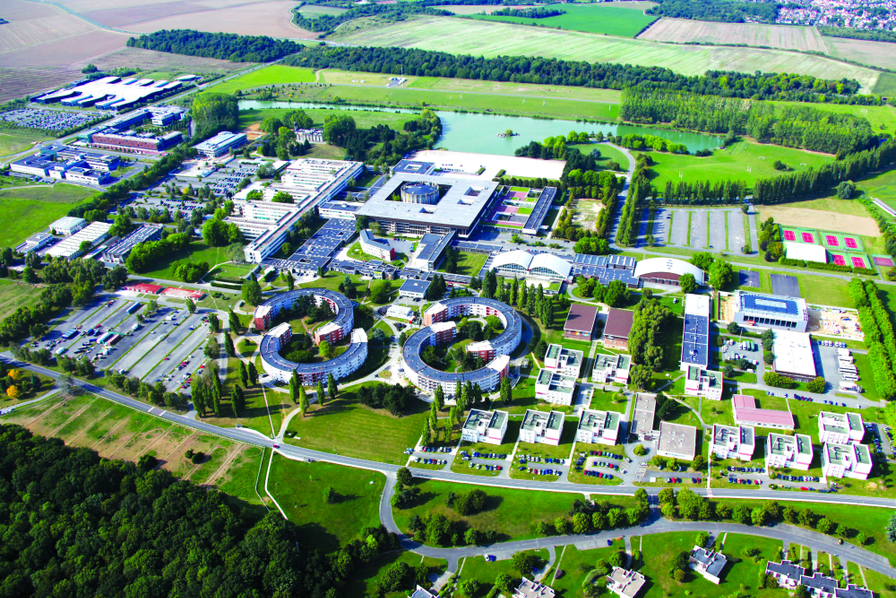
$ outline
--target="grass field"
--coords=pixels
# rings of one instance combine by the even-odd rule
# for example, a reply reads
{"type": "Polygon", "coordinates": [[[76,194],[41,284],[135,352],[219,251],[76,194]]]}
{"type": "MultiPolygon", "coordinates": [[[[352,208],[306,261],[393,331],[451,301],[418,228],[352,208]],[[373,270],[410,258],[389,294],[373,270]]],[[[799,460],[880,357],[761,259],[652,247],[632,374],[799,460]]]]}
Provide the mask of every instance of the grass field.
{"type": "Polygon", "coordinates": [[[771,25],[756,23],[723,23],[671,18],[662,18],[637,37],[639,39],[663,42],[758,46],[789,50],[808,51],[827,53],[825,41],[814,27],[806,27],[783,25],[771,25]]]}
{"type": "Polygon", "coordinates": [[[36,298],[40,295],[42,288],[24,283],[17,283],[6,280],[0,280],[0,320],[15,312],[20,307],[34,305],[36,298]]]}
{"type": "MultiPolygon", "coordinates": [[[[477,276],[482,268],[488,256],[487,254],[474,253],[461,251],[458,259],[456,273],[462,275],[477,276]]],[[[439,272],[445,272],[443,262],[439,272]]]]}
{"type": "Polygon", "coordinates": [[[819,56],[754,48],[732,48],[668,44],[603,36],[579,32],[520,26],[510,24],[441,17],[425,17],[341,37],[340,41],[366,45],[412,47],[436,51],[489,57],[520,55],[630,64],[665,67],[686,75],[702,75],[708,70],[730,70],[752,73],[756,70],[813,75],[828,79],[855,78],[868,90],[877,82],[878,72],[867,68],[850,65],[819,56]]]}
{"type": "Polygon", "coordinates": [[[268,489],[285,511],[290,521],[298,525],[305,538],[314,538],[314,544],[326,552],[336,550],[358,535],[366,527],[375,527],[379,525],[378,506],[386,478],[380,473],[319,462],[311,463],[292,461],[276,454],[272,465],[268,489]],[[336,501],[329,505],[324,498],[327,487],[332,487],[336,494],[336,501]]]}
{"type": "MultiPolygon", "coordinates": [[[[508,558],[493,562],[486,561],[483,555],[467,557],[461,560],[459,578],[461,582],[473,579],[478,580],[486,592],[493,587],[497,577],[502,574],[508,574],[514,581],[510,586],[515,587],[519,585],[520,575],[512,566],[512,561],[508,558]]],[[[526,550],[521,552],[537,555],[543,564],[548,561],[548,550],[544,549],[526,550]]]]}
{"type": "Polygon", "coordinates": [[[474,19],[532,25],[591,33],[633,38],[655,21],[658,17],[646,15],[638,11],[599,4],[568,4],[561,7],[566,14],[557,16],[537,19],[511,16],[475,15],[469,17],[474,19]]]}
{"type": "Polygon", "coordinates": [[[649,153],[656,164],[650,168],[654,174],[651,179],[652,184],[662,190],[667,181],[710,181],[741,180],[750,185],[758,178],[774,177],[784,173],[773,168],[772,164],[778,159],[797,171],[819,166],[833,160],[833,156],[829,156],[776,146],[759,144],[751,141],[741,141],[722,149],[715,149],[712,156],[702,157],[654,152],[649,153]]]}
{"type": "Polygon", "coordinates": [[[4,229],[0,234],[0,246],[9,246],[14,247],[31,235],[44,229],[54,221],[66,215],[73,206],[81,201],[94,195],[95,190],[62,183],[58,183],[52,186],[44,186],[15,189],[0,189],[0,210],[3,214],[4,229]]]}
{"type": "MultiPolygon", "coordinates": [[[[557,556],[558,560],[554,569],[564,570],[565,574],[559,578],[555,578],[552,574],[548,576],[548,584],[564,598],[584,598],[583,583],[587,575],[594,567],[597,562],[602,559],[606,560],[616,552],[625,550],[625,545],[622,540],[618,539],[613,542],[613,546],[605,546],[601,548],[585,550],[579,550],[573,545],[568,545],[563,548],[557,548],[557,556]]],[[[638,549],[638,545],[634,544],[631,548],[638,549]]]]}
{"type": "MultiPolygon", "coordinates": [[[[289,430],[296,433],[296,437],[290,443],[309,448],[349,456],[403,465],[407,459],[403,452],[407,447],[415,446],[422,430],[428,411],[423,403],[414,402],[412,414],[400,418],[392,416],[388,412],[370,409],[357,401],[357,390],[361,386],[355,386],[346,391],[342,391],[336,401],[328,401],[322,408],[316,404],[311,408],[305,418],[296,417],[291,420],[289,430]]],[[[374,385],[379,383],[365,383],[365,385],[374,385]]]]}
{"type": "Polygon", "coordinates": [[[880,95],[891,96],[896,92],[896,73],[881,73],[876,84],[873,86],[873,92],[880,95]]]}
{"type": "Polygon", "coordinates": [[[314,5],[305,5],[298,11],[304,18],[315,18],[321,15],[336,15],[341,14],[348,9],[330,6],[314,5]]]}
{"type": "Polygon", "coordinates": [[[0,156],[12,154],[26,149],[36,143],[54,138],[48,135],[21,130],[13,129],[0,129],[0,156]]]}
{"type": "Polygon", "coordinates": [[[858,182],[858,188],[866,194],[869,198],[881,200],[892,207],[896,208],[896,170],[889,170],[858,182]]]}
{"type": "Polygon", "coordinates": [[[226,252],[226,247],[211,247],[200,241],[193,241],[187,248],[160,259],[155,269],[141,274],[153,278],[176,281],[174,271],[179,264],[192,262],[197,263],[206,262],[212,267],[230,259],[226,252]]]}
{"type": "Polygon", "coordinates": [[[232,93],[238,90],[247,90],[264,86],[294,83],[306,83],[315,81],[315,72],[311,69],[281,65],[277,64],[265,67],[220,83],[210,87],[211,91],[222,93],[232,93]]]}
{"type": "Polygon", "coordinates": [[[387,593],[383,595],[377,594],[378,583],[391,565],[400,562],[412,567],[426,566],[429,574],[440,575],[447,569],[447,562],[443,559],[426,558],[407,551],[394,551],[379,556],[368,563],[359,565],[350,577],[344,592],[346,596],[382,596],[386,598],[406,598],[414,589],[414,584],[410,583],[396,591],[387,593]]]}

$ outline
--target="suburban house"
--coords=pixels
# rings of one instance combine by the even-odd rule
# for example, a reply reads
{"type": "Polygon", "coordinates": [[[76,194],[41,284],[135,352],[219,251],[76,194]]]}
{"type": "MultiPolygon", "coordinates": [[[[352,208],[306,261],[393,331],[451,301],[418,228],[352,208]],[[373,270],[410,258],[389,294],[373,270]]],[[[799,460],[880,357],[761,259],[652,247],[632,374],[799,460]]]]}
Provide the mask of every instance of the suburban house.
{"type": "Polygon", "coordinates": [[[724,568],[727,563],[727,558],[721,553],[704,548],[695,545],[690,554],[689,559],[689,564],[690,568],[696,571],[709,581],[718,585],[721,581],[720,577],[724,568]]]}
{"type": "Polygon", "coordinates": [[[623,569],[619,567],[613,567],[612,571],[607,577],[607,588],[612,592],[621,598],[636,598],[637,595],[644,586],[646,582],[644,575],[636,571],[623,569]]]}

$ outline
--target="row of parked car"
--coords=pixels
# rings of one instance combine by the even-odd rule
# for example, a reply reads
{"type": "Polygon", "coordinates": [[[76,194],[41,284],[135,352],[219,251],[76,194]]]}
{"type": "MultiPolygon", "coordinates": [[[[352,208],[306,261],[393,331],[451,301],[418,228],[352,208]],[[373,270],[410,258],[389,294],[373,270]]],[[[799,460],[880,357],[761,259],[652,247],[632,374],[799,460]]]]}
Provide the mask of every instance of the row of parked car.
{"type": "Polygon", "coordinates": [[[700,484],[702,482],[702,478],[680,478],[668,477],[666,479],[667,483],[682,483],[686,480],[692,482],[696,484],[700,484]]]}
{"type": "Polygon", "coordinates": [[[595,470],[585,470],[583,474],[587,476],[594,477],[611,480],[615,478],[612,474],[600,472],[595,470]]]}
{"type": "MultiPolygon", "coordinates": [[[[476,451],[472,453],[472,458],[489,459],[493,459],[504,460],[508,457],[506,453],[487,453],[476,451]]],[[[460,454],[463,457],[468,460],[471,458],[469,453],[466,451],[461,451],[460,454]]]]}
{"type": "Polygon", "coordinates": [[[757,479],[751,479],[753,480],[748,479],[738,478],[731,476],[728,477],[728,482],[732,484],[753,485],[761,485],[761,480],[757,479]]]}
{"type": "Polygon", "coordinates": [[[518,469],[534,475],[554,475],[559,477],[563,472],[559,470],[555,470],[551,468],[546,469],[528,468],[524,466],[520,466],[518,469]]]}
{"type": "Polygon", "coordinates": [[[430,458],[426,458],[416,457],[414,462],[430,465],[447,465],[447,460],[436,459],[430,458]]]}
{"type": "Polygon", "coordinates": [[[529,462],[534,463],[539,463],[543,462],[549,464],[557,464],[561,465],[565,464],[565,459],[557,458],[544,457],[544,458],[535,456],[519,455],[519,460],[521,464],[529,462]]]}
{"type": "Polygon", "coordinates": [[[816,476],[805,476],[783,475],[778,474],[773,477],[782,480],[796,482],[819,482],[820,478],[816,476]]]}
{"type": "Polygon", "coordinates": [[[765,468],[761,467],[740,467],[728,466],[727,470],[730,472],[750,473],[754,473],[765,474],[765,468]]]}
{"type": "Polygon", "coordinates": [[[608,451],[598,450],[592,450],[588,453],[580,452],[579,456],[584,457],[589,455],[592,456],[597,456],[611,458],[619,460],[622,460],[623,456],[619,454],[613,453],[608,451]]]}
{"type": "Polygon", "coordinates": [[[498,465],[480,464],[473,463],[469,463],[469,468],[474,469],[474,468],[479,470],[484,469],[488,471],[502,471],[502,466],[498,465]]]}

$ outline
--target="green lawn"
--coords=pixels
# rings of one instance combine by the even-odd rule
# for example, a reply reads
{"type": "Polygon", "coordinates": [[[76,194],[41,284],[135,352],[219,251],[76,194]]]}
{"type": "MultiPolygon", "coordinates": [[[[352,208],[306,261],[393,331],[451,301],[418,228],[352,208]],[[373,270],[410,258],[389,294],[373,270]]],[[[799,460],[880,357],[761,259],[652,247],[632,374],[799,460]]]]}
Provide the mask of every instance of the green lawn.
{"type": "MultiPolygon", "coordinates": [[[[515,581],[511,584],[514,588],[519,585],[520,573],[513,569],[510,559],[491,562],[486,561],[484,556],[467,557],[462,560],[459,579],[461,583],[466,580],[475,579],[479,581],[487,593],[492,588],[497,577],[504,573],[509,574],[515,581]]],[[[548,558],[548,549],[522,551],[526,553],[532,553],[540,557],[542,562],[546,562],[548,558]]]]}
{"type": "Polygon", "coordinates": [[[315,72],[311,69],[275,64],[220,83],[211,87],[211,91],[222,93],[232,93],[238,90],[244,91],[258,87],[290,83],[306,83],[315,81],[315,72]]]}
{"type": "Polygon", "coordinates": [[[41,287],[23,283],[18,283],[7,280],[0,280],[0,320],[15,312],[19,307],[30,306],[34,304],[41,291],[41,287]]]}
{"type": "MultiPolygon", "coordinates": [[[[379,556],[368,563],[359,565],[353,572],[344,591],[344,596],[375,596],[379,581],[390,566],[398,562],[404,563],[412,567],[425,567],[428,574],[441,575],[447,568],[447,562],[443,559],[434,559],[427,557],[423,557],[407,551],[394,551],[379,556]]],[[[394,592],[385,593],[384,598],[406,598],[414,589],[414,583],[409,583],[408,585],[394,592]]]]}
{"type": "Polygon", "coordinates": [[[0,156],[4,156],[22,151],[37,143],[53,139],[53,136],[45,134],[22,130],[9,128],[0,129],[0,156]]]}
{"type": "Polygon", "coordinates": [[[471,19],[533,25],[561,29],[633,38],[655,21],[658,17],[646,15],[639,11],[599,4],[565,4],[561,9],[567,14],[544,18],[530,18],[510,16],[470,15],[471,19]]]}
{"type": "MultiPolygon", "coordinates": [[[[296,437],[290,441],[297,445],[320,451],[396,464],[404,464],[407,458],[402,452],[408,447],[415,446],[420,436],[428,410],[423,402],[414,402],[412,414],[402,417],[395,417],[385,411],[371,409],[358,402],[357,393],[358,385],[341,392],[336,401],[329,401],[321,408],[315,404],[304,418],[295,417],[290,421],[289,431],[296,433],[296,437]]],[[[365,386],[380,384],[375,382],[368,382],[365,386]]]]}
{"type": "Polygon", "coordinates": [[[869,198],[880,199],[892,207],[896,207],[896,170],[888,170],[874,176],[858,181],[858,188],[866,194],[869,198]]]}
{"type": "MultiPolygon", "coordinates": [[[[479,273],[488,257],[487,254],[474,253],[461,251],[457,263],[457,268],[455,273],[462,275],[474,276],[478,276],[479,273]]],[[[438,271],[445,272],[443,261],[438,271]]]]}
{"type": "MultiPolygon", "coordinates": [[[[267,464],[267,459],[270,455],[265,448],[254,447],[248,447],[231,461],[224,476],[218,483],[218,489],[228,495],[245,503],[262,507],[258,494],[264,495],[263,485],[264,477],[264,469],[259,466],[267,464]]],[[[264,508],[259,512],[267,512],[264,508]]]]}
{"type": "MultiPolygon", "coordinates": [[[[584,598],[584,593],[582,585],[588,574],[599,560],[608,559],[616,552],[625,550],[624,541],[620,540],[613,541],[613,545],[595,549],[579,550],[573,545],[568,545],[562,548],[557,547],[557,562],[553,571],[560,569],[564,571],[564,575],[558,579],[553,574],[549,575],[547,583],[564,598],[584,598]]],[[[637,543],[631,547],[637,549],[637,543]]]]}
{"type": "Polygon", "coordinates": [[[77,203],[94,195],[96,191],[88,188],[57,182],[54,186],[37,186],[19,189],[0,189],[0,211],[3,215],[4,229],[0,234],[0,246],[14,247],[31,235],[44,230],[51,223],[66,215],[77,203]]]}
{"type": "Polygon", "coordinates": [[[326,552],[334,551],[354,538],[366,527],[375,527],[379,525],[378,506],[386,478],[381,473],[320,462],[308,463],[290,460],[275,454],[268,484],[268,488],[285,511],[290,521],[298,525],[304,538],[314,538],[314,545],[326,552]],[[336,501],[329,505],[324,498],[327,487],[332,487],[336,494],[336,501]]]}
{"type": "Polygon", "coordinates": [[[834,159],[830,156],[777,146],[760,144],[750,141],[741,141],[722,149],[715,149],[712,156],[702,157],[654,152],[649,153],[655,164],[651,169],[651,183],[662,192],[667,181],[704,181],[715,182],[729,180],[741,180],[750,185],[757,179],[777,176],[783,173],[774,169],[772,165],[776,160],[780,160],[796,171],[819,166],[834,159]]]}
{"type": "Polygon", "coordinates": [[[212,247],[200,240],[190,242],[188,247],[160,259],[153,270],[141,273],[142,275],[152,278],[176,281],[174,270],[183,263],[196,263],[207,262],[211,268],[222,262],[230,260],[225,247],[212,247]]]}

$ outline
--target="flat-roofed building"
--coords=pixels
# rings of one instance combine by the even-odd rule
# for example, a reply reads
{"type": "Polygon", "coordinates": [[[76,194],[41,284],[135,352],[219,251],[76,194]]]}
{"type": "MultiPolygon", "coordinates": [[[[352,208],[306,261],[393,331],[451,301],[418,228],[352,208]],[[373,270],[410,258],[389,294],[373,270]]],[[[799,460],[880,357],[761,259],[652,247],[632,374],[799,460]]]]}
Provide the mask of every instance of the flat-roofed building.
{"type": "Polygon", "coordinates": [[[872,464],[870,449],[867,445],[857,443],[847,444],[840,444],[828,442],[823,445],[822,454],[822,462],[823,474],[828,477],[842,478],[846,477],[855,479],[866,480],[871,472],[872,464]]]}
{"type": "Polygon", "coordinates": [[[723,389],[723,376],[721,372],[705,369],[701,367],[692,365],[688,367],[686,371],[685,390],[685,395],[698,396],[716,401],[721,401],[723,389]]]}
{"type": "Polygon", "coordinates": [[[646,579],[643,574],[637,571],[623,569],[619,567],[613,567],[612,571],[607,577],[607,589],[621,598],[636,598],[646,583],[646,579]]]}
{"type": "Polygon", "coordinates": [[[85,228],[88,224],[84,218],[67,216],[54,221],[49,227],[50,231],[56,235],[66,237],[70,236],[85,228]]]}
{"type": "Polygon", "coordinates": [[[556,371],[562,374],[575,378],[579,377],[584,357],[584,352],[566,348],[558,344],[551,344],[548,348],[544,362],[545,369],[556,371]]]}
{"type": "Polygon", "coordinates": [[[523,578],[519,586],[514,589],[513,598],[555,598],[555,591],[550,587],[540,583],[523,578]]]}
{"type": "Polygon", "coordinates": [[[660,421],[659,437],[657,448],[657,454],[661,456],[684,460],[693,461],[696,455],[697,427],[660,421]]]}
{"type": "Polygon", "coordinates": [[[557,411],[544,412],[530,409],[526,411],[519,435],[519,441],[536,444],[540,443],[558,446],[561,438],[564,422],[564,413],[557,411]]]}
{"type": "Polygon", "coordinates": [[[514,250],[495,255],[492,260],[490,268],[502,276],[509,277],[531,278],[555,281],[571,281],[572,264],[561,256],[545,252],[532,252],[524,250],[514,250]]]}
{"type": "Polygon", "coordinates": [[[62,257],[69,260],[75,259],[85,253],[81,248],[82,243],[88,243],[91,249],[109,237],[108,232],[113,225],[105,222],[94,222],[47,250],[46,255],[53,257],[62,257]]]}
{"type": "Polygon", "coordinates": [[[788,411],[765,409],[757,407],[755,398],[748,395],[733,395],[732,400],[732,406],[735,425],[749,425],[757,427],[765,427],[791,430],[795,428],[793,415],[788,411]]]}
{"type": "Polygon", "coordinates": [[[710,364],[709,355],[710,314],[711,299],[708,295],[687,294],[684,299],[684,313],[683,336],[680,365],[681,371],[688,371],[689,367],[696,366],[706,369],[710,364]]]}
{"type": "Polygon", "coordinates": [[[792,330],[796,332],[806,332],[809,318],[807,302],[803,299],[780,295],[764,294],[745,291],[736,291],[733,298],[734,306],[734,321],[743,326],[792,330]]]}
{"type": "Polygon", "coordinates": [[[375,238],[371,232],[367,229],[362,229],[359,233],[359,241],[362,252],[369,255],[388,261],[394,260],[396,254],[395,250],[388,241],[375,238]]]}
{"type": "Polygon", "coordinates": [[[572,405],[575,393],[576,381],[575,377],[566,375],[559,372],[546,369],[542,369],[537,377],[535,387],[535,395],[538,400],[558,405],[563,405],[567,406],[572,405]]]}
{"type": "Polygon", "coordinates": [[[577,429],[576,441],[594,444],[615,445],[619,440],[621,426],[622,414],[617,412],[586,409],[582,411],[577,429]]]}
{"type": "Polygon", "coordinates": [[[213,158],[221,156],[229,151],[245,144],[247,140],[247,135],[243,133],[235,133],[227,131],[222,131],[213,137],[194,146],[197,152],[203,156],[213,158]]]}
{"type": "Polygon", "coordinates": [[[811,437],[803,434],[797,434],[792,436],[775,433],[769,433],[766,442],[766,466],[769,470],[773,468],[787,468],[805,471],[811,468],[813,457],[813,450],[811,437]]]}
{"type": "Polygon", "coordinates": [[[668,286],[680,286],[680,278],[686,274],[690,274],[694,277],[697,284],[701,286],[704,284],[704,271],[686,261],[674,258],[649,258],[638,262],[634,271],[634,276],[641,280],[644,284],[650,284],[668,286]]]}
{"type": "Polygon", "coordinates": [[[318,207],[319,216],[324,219],[332,219],[334,218],[355,221],[355,212],[364,204],[355,202],[332,200],[320,204],[318,207]]]}
{"type": "Polygon", "coordinates": [[[611,308],[608,313],[607,320],[603,333],[603,341],[605,346],[628,351],[628,339],[633,323],[634,311],[611,308]]]}
{"type": "Polygon", "coordinates": [[[656,396],[650,394],[638,393],[635,398],[633,415],[630,433],[642,441],[655,438],[654,424],[656,407],[656,396]]]}
{"type": "Polygon", "coordinates": [[[424,299],[431,283],[425,280],[411,279],[406,279],[402,284],[399,290],[399,296],[415,299],[424,299]]]}
{"type": "Polygon", "coordinates": [[[595,306],[575,303],[571,305],[564,327],[564,337],[568,338],[588,341],[592,340],[599,307],[595,306]]]}
{"type": "Polygon", "coordinates": [[[614,383],[627,384],[629,379],[632,364],[630,356],[622,354],[617,355],[605,354],[598,354],[595,356],[594,367],[592,373],[592,380],[599,383],[614,383]]]}
{"type": "Polygon", "coordinates": [[[854,443],[859,443],[864,439],[865,430],[862,415],[853,412],[843,413],[837,413],[822,411],[818,415],[819,437],[819,443],[849,444],[854,443]]]}
{"type": "Polygon", "coordinates": [[[727,563],[727,557],[720,552],[714,551],[695,545],[689,555],[689,567],[699,573],[707,580],[717,585],[720,584],[722,572],[727,563]]]}
{"type": "Polygon", "coordinates": [[[164,226],[160,224],[146,224],[139,227],[109,248],[104,251],[102,258],[105,263],[124,264],[128,256],[135,246],[140,243],[160,239],[164,226]]]}
{"type": "MultiPolygon", "coordinates": [[[[435,271],[445,254],[445,252],[457,235],[453,230],[445,234],[424,234],[418,243],[417,253],[410,260],[409,267],[425,271],[435,271]]],[[[471,274],[476,277],[479,272],[475,272],[471,274]]]]}
{"type": "Polygon", "coordinates": [[[750,426],[731,426],[720,424],[714,424],[712,430],[712,436],[710,448],[710,453],[717,456],[721,459],[736,459],[747,462],[753,459],[755,448],[755,429],[750,426]]]}
{"type": "Polygon", "coordinates": [[[788,560],[784,559],[780,563],[772,561],[767,562],[766,571],[766,575],[771,575],[776,579],[780,588],[793,589],[800,585],[800,579],[805,573],[805,568],[795,564],[788,560]]]}
{"type": "Polygon", "coordinates": [[[31,175],[41,177],[47,177],[50,171],[56,164],[51,155],[47,155],[39,153],[22,158],[9,164],[9,168],[11,172],[31,175]]]}
{"type": "Polygon", "coordinates": [[[462,440],[473,443],[485,443],[497,445],[501,445],[507,428],[509,417],[507,412],[497,410],[493,411],[487,411],[472,409],[464,423],[462,430],[462,440]]]}
{"type": "Polygon", "coordinates": [[[429,327],[433,335],[433,344],[436,345],[447,343],[453,341],[456,337],[457,327],[455,321],[447,321],[434,324],[429,327]]]}
{"type": "Polygon", "coordinates": [[[15,247],[15,252],[24,255],[41,249],[56,242],[56,238],[49,233],[41,232],[32,235],[22,243],[15,247]]]}
{"type": "Polygon", "coordinates": [[[775,372],[796,380],[806,382],[816,378],[817,372],[809,333],[784,330],[775,330],[774,335],[774,342],[773,347],[775,372]]]}

